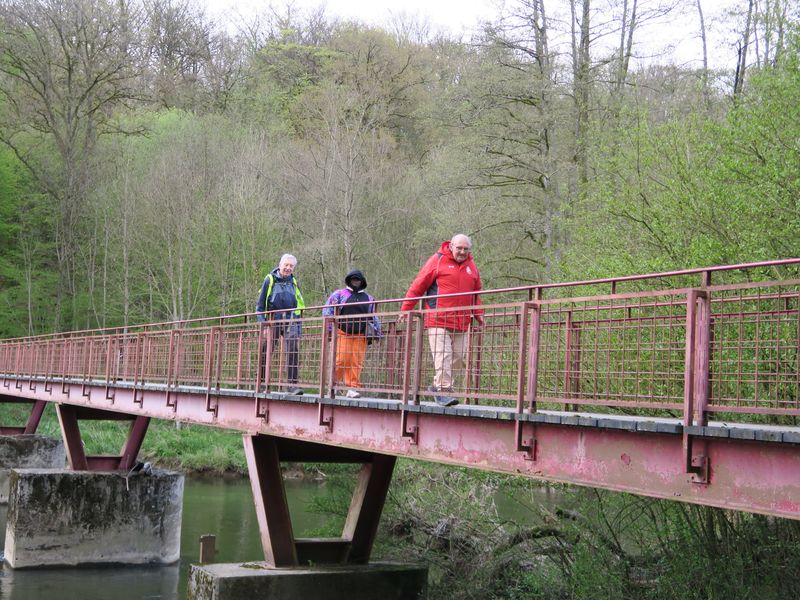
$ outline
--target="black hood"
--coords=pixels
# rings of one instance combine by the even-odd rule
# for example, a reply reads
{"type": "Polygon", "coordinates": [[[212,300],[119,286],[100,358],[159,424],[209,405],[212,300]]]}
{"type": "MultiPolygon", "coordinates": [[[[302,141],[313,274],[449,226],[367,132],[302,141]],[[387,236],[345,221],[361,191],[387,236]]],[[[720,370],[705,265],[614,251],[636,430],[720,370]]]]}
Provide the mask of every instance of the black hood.
{"type": "Polygon", "coordinates": [[[365,277],[360,270],[354,269],[347,274],[345,278],[345,284],[356,292],[364,290],[367,286],[367,282],[365,277]],[[361,281],[361,286],[357,289],[353,288],[350,282],[353,277],[358,277],[361,281]]]}

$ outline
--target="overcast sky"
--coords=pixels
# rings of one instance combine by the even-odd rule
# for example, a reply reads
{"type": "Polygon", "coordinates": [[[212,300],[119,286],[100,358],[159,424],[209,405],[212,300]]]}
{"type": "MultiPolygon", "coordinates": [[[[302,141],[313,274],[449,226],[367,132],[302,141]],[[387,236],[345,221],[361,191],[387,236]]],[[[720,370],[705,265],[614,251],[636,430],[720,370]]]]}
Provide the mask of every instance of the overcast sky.
{"type": "MultiPolygon", "coordinates": [[[[306,10],[325,5],[327,14],[346,19],[355,19],[372,25],[387,26],[395,17],[406,15],[428,21],[433,31],[445,30],[453,34],[469,37],[470,32],[475,31],[480,22],[497,20],[503,5],[503,0],[281,0],[271,0],[274,6],[285,6],[290,1],[297,9],[306,10]]],[[[657,28],[650,27],[641,31],[638,41],[641,54],[646,55],[652,44],[652,53],[660,52],[663,45],[670,44],[676,48],[672,57],[675,62],[682,63],[701,59],[695,0],[683,0],[684,7],[689,14],[660,24],[657,28]]],[[[729,33],[723,25],[720,18],[724,10],[742,4],[743,0],[701,0],[712,51],[709,57],[712,67],[731,66],[735,61],[735,53],[729,33]]],[[[265,10],[270,4],[270,0],[199,0],[206,4],[212,16],[226,18],[237,13],[245,18],[265,10]]],[[[563,3],[551,3],[550,6],[556,6],[563,3]]],[[[659,0],[651,0],[651,6],[659,0]]]]}
{"type": "MultiPolygon", "coordinates": [[[[435,28],[441,27],[448,29],[453,33],[471,29],[482,20],[491,19],[499,13],[497,2],[492,0],[328,0],[290,0],[293,5],[301,10],[325,6],[328,14],[348,19],[354,19],[379,26],[388,23],[392,17],[405,13],[428,20],[435,28]]],[[[237,11],[243,14],[251,14],[270,4],[269,0],[204,0],[212,12],[221,11],[237,11]]],[[[285,6],[287,2],[273,2],[274,6],[285,6]]]]}

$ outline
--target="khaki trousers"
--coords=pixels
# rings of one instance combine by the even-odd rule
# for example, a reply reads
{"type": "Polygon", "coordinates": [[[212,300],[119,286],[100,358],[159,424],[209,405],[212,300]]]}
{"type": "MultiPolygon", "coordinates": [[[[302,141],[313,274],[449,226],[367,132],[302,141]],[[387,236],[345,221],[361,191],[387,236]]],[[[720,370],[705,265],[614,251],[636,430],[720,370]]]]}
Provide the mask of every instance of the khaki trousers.
{"type": "Polygon", "coordinates": [[[434,364],[434,374],[433,385],[437,388],[451,388],[453,384],[453,369],[464,369],[467,337],[467,333],[452,331],[442,328],[429,328],[427,331],[434,364]]]}

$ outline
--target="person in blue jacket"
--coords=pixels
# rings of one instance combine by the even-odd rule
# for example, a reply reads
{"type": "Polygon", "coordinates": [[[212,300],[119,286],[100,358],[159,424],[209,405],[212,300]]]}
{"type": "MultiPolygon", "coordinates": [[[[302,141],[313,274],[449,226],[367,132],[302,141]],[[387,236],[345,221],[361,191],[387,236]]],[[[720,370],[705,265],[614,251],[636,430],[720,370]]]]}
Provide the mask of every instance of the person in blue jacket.
{"type": "MultiPolygon", "coordinates": [[[[267,275],[262,285],[256,307],[257,319],[260,323],[268,320],[272,323],[273,349],[279,338],[283,338],[283,347],[286,357],[288,389],[287,393],[293,395],[303,395],[303,389],[298,387],[299,355],[299,343],[302,329],[300,319],[305,304],[296,279],[293,274],[297,264],[297,258],[290,254],[284,254],[281,258],[278,266],[267,275]]],[[[266,353],[266,348],[262,348],[262,355],[266,353]]]]}

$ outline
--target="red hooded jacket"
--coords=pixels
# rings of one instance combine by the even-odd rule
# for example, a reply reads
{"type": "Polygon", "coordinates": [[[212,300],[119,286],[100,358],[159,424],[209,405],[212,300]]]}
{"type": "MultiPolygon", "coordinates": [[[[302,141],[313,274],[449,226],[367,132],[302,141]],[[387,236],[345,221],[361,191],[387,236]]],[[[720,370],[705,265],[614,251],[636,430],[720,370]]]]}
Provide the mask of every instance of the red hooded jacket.
{"type": "MultiPolygon", "coordinates": [[[[468,295],[449,297],[440,297],[445,294],[479,291],[481,287],[480,275],[471,255],[462,263],[456,262],[450,249],[450,241],[444,241],[438,252],[430,257],[423,266],[410,286],[401,307],[401,311],[413,310],[417,303],[416,297],[427,296],[423,300],[423,308],[449,308],[472,307],[481,303],[479,295],[468,295]]],[[[425,327],[443,328],[456,331],[466,331],[469,327],[472,317],[483,316],[483,310],[479,308],[467,308],[460,310],[426,312],[424,319],[425,327]]]]}

